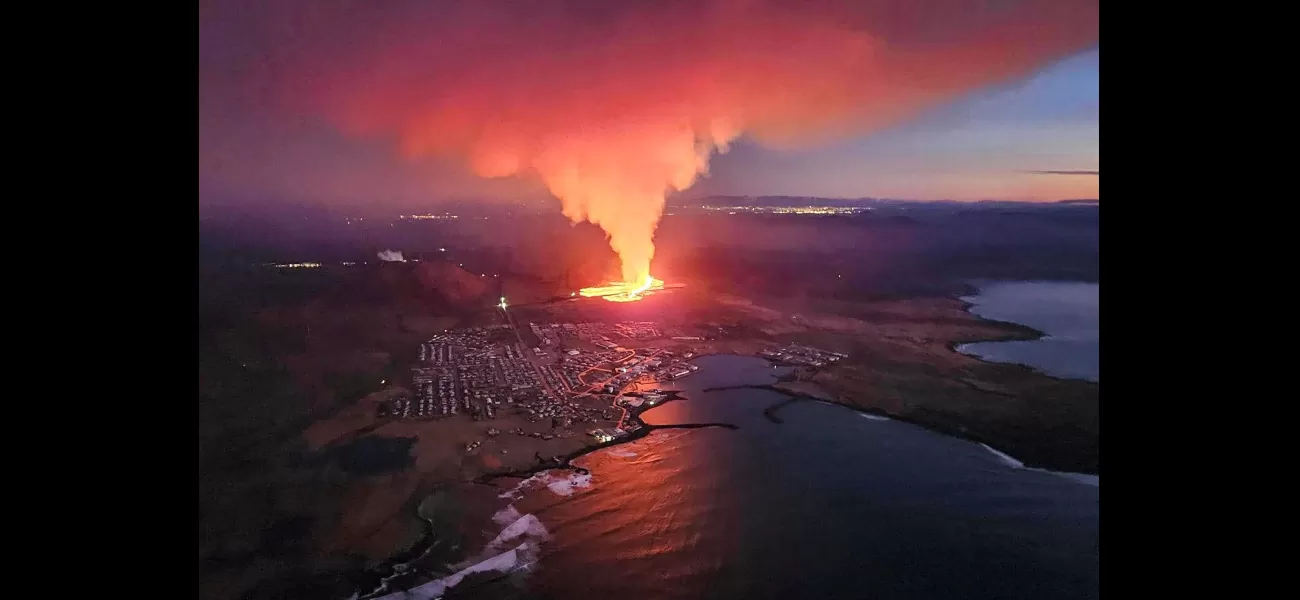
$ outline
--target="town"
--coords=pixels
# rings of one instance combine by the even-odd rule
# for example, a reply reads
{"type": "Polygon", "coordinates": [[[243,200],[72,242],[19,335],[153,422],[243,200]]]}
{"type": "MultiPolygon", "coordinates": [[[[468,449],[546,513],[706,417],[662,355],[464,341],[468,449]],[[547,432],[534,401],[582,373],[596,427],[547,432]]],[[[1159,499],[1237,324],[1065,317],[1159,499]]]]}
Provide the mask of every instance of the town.
{"type": "MultiPolygon", "coordinates": [[[[598,441],[608,441],[635,431],[637,422],[627,419],[627,408],[658,401],[653,388],[657,383],[688,376],[700,368],[685,362],[696,355],[693,349],[679,344],[701,338],[685,336],[667,337],[662,327],[652,322],[609,323],[529,323],[528,330],[536,345],[529,347],[520,333],[507,324],[445,331],[419,345],[418,362],[411,372],[411,394],[379,404],[376,413],[379,418],[412,420],[437,419],[466,415],[476,421],[490,421],[509,414],[537,423],[547,421],[555,433],[525,432],[519,426],[503,433],[548,439],[567,435],[569,427],[612,422],[614,427],[596,428],[587,432],[598,441]],[[626,348],[634,343],[665,339],[674,344],[668,348],[626,348]],[[625,395],[632,390],[647,390],[646,394],[625,395]]],[[[504,432],[492,427],[486,433],[491,438],[504,432]]],[[[465,448],[470,453],[479,445],[474,441],[465,448]]]]}
{"type": "MultiPolygon", "coordinates": [[[[698,352],[691,344],[704,338],[666,329],[654,322],[630,321],[613,323],[528,323],[527,329],[505,324],[444,331],[419,345],[418,360],[411,373],[411,393],[380,404],[376,414],[381,419],[430,420],[467,415],[472,421],[495,421],[502,417],[513,417],[517,422],[544,423],[530,432],[518,426],[503,431],[493,426],[485,431],[488,438],[506,434],[547,439],[572,436],[575,425],[599,442],[608,442],[634,432],[640,425],[638,420],[628,418],[628,410],[653,405],[665,397],[657,385],[691,375],[700,368],[687,362],[698,352]]],[[[843,359],[846,355],[796,344],[762,350],[757,354],[776,363],[815,369],[843,359]]],[[[468,443],[465,452],[474,452],[481,440],[468,443]]]]}
{"type": "Polygon", "coordinates": [[[760,351],[758,355],[774,362],[790,365],[805,366],[819,368],[847,357],[845,354],[827,351],[797,344],[790,344],[785,347],[760,351]]]}

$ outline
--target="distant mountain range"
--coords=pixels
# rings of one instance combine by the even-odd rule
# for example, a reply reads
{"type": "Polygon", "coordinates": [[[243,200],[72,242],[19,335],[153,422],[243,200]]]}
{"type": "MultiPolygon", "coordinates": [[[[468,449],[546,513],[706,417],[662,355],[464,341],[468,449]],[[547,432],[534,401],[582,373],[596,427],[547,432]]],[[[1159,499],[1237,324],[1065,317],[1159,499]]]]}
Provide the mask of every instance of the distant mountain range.
{"type": "MultiPolygon", "coordinates": [[[[692,208],[732,206],[747,206],[768,208],[815,206],[862,207],[933,207],[1015,207],[1098,206],[1098,199],[1072,199],[1053,202],[1024,202],[997,200],[966,202],[946,200],[926,201],[880,198],[832,198],[776,195],[764,196],[744,196],[717,195],[702,197],[673,197],[668,200],[668,207],[692,208]]],[[[269,203],[249,204],[215,205],[201,211],[200,229],[219,229],[261,227],[269,223],[291,226],[291,230],[300,231],[306,222],[340,221],[346,216],[367,216],[385,220],[396,217],[399,212],[378,207],[345,211],[300,204],[269,203]]],[[[523,209],[526,214],[554,214],[558,205],[549,200],[545,203],[525,203],[515,204],[492,202],[480,204],[471,202],[432,204],[421,210],[409,209],[405,214],[450,211],[460,215],[493,214],[503,211],[513,212],[523,209]]]]}
{"type": "Polygon", "coordinates": [[[731,206],[780,207],[810,206],[808,205],[829,206],[861,207],[897,205],[964,206],[988,206],[992,205],[1025,206],[1080,205],[1098,205],[1099,199],[1073,199],[1054,202],[1028,202],[997,200],[985,200],[973,202],[967,202],[948,200],[926,201],[878,198],[858,198],[854,199],[789,196],[776,195],[772,196],[736,196],[716,195],[697,198],[674,198],[669,201],[669,206],[686,207],[731,206]]]}

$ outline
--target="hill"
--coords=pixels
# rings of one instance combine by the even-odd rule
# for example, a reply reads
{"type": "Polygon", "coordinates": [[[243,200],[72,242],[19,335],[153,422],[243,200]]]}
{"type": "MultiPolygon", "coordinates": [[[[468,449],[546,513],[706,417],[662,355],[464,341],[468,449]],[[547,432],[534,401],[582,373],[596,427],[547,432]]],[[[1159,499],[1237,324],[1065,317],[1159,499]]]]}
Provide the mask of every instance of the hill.
{"type": "Polygon", "coordinates": [[[343,273],[339,284],[328,297],[328,302],[351,306],[388,306],[411,312],[438,311],[451,311],[479,306],[492,295],[493,283],[448,262],[440,261],[414,262],[390,262],[348,268],[343,273]]]}

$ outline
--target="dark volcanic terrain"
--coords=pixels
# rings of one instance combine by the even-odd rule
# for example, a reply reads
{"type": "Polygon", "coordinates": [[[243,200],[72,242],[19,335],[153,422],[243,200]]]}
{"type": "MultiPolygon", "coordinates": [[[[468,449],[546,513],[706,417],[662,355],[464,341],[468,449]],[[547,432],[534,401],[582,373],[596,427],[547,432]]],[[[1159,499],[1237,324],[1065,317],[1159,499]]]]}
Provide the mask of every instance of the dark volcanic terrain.
{"type": "MultiPolygon", "coordinates": [[[[1033,330],[972,317],[957,298],[977,279],[1098,280],[1098,207],[1083,204],[1047,207],[882,205],[865,214],[846,216],[672,214],[660,226],[654,275],[687,288],[626,306],[605,302],[537,304],[615,273],[614,257],[597,229],[571,226],[555,215],[496,208],[454,224],[396,222],[372,217],[351,226],[328,214],[283,221],[214,215],[200,225],[199,374],[200,598],[344,597],[365,584],[365,570],[427,539],[415,507],[446,483],[464,482],[496,465],[429,446],[415,425],[369,430],[367,407],[400,390],[421,342],[445,329],[501,322],[493,305],[502,293],[519,305],[516,321],[644,319],[717,331],[699,351],[753,353],[772,344],[799,342],[845,353],[851,358],[783,387],[988,443],[1037,467],[1099,473],[1098,384],[1055,379],[1022,367],[987,363],[952,351],[954,343],[1034,337],[1033,330]],[[390,247],[422,262],[380,263],[374,253],[390,247]],[[268,263],[321,262],[320,268],[278,269],[268,263]]],[[[438,493],[442,527],[442,540],[475,535],[473,486],[438,493]]],[[[574,450],[578,440],[555,440],[555,454],[574,450]]]]}

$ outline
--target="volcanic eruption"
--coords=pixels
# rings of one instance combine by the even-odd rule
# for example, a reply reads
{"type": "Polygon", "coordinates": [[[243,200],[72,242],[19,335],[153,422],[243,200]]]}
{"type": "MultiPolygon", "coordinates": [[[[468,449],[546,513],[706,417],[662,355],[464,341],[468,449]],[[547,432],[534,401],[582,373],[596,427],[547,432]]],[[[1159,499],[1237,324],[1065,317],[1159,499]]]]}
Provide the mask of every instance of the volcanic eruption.
{"type": "Polygon", "coordinates": [[[664,289],[664,282],[647,274],[643,282],[635,285],[624,282],[613,282],[605,286],[590,287],[580,290],[580,294],[585,297],[600,297],[606,300],[618,302],[636,301],[642,299],[645,292],[664,289]]]}
{"type": "Polygon", "coordinates": [[[1015,79],[1098,42],[1097,0],[934,0],[927,2],[876,0],[461,0],[373,3],[373,10],[355,11],[352,2],[322,0],[298,3],[265,2],[272,16],[261,51],[272,58],[267,74],[292,73],[284,95],[296,111],[306,107],[349,134],[393,140],[407,158],[461,161],[482,177],[520,177],[543,184],[574,223],[586,221],[601,227],[621,262],[621,281],[583,290],[581,295],[628,301],[663,284],[651,276],[655,233],[669,193],[685,190],[708,173],[710,158],[740,140],[781,149],[879,129],[976,88],[1015,79]]]}

